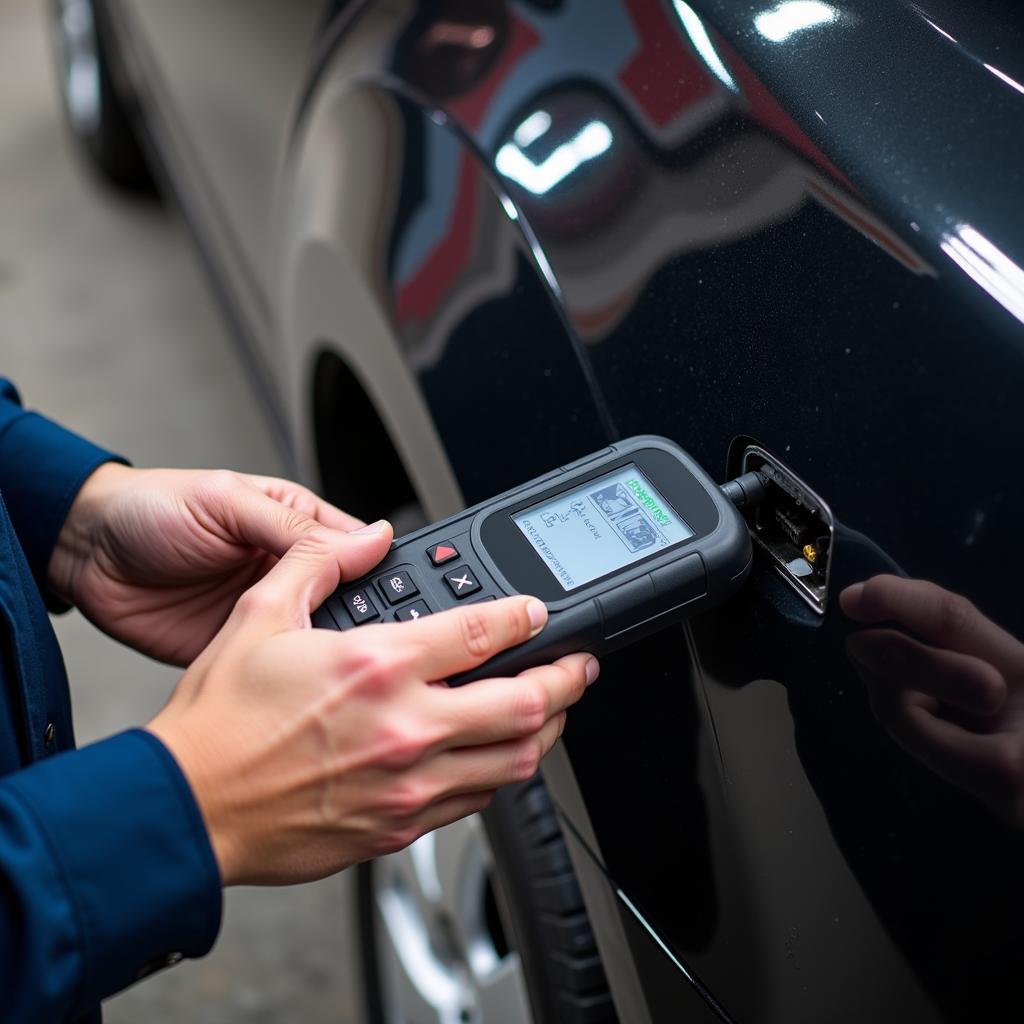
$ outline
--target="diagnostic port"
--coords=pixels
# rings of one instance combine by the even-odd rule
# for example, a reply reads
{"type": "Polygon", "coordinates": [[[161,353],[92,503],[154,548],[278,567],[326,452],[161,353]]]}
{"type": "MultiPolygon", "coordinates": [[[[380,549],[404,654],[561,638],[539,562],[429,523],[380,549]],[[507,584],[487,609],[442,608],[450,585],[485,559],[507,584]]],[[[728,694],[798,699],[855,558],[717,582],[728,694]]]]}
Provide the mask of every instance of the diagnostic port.
{"type": "Polygon", "coordinates": [[[810,488],[770,453],[756,445],[747,445],[742,457],[741,473],[757,471],[765,481],[765,496],[756,506],[744,512],[754,539],[769,555],[778,573],[817,613],[824,614],[827,600],[833,532],[833,517],[826,503],[810,488]]]}

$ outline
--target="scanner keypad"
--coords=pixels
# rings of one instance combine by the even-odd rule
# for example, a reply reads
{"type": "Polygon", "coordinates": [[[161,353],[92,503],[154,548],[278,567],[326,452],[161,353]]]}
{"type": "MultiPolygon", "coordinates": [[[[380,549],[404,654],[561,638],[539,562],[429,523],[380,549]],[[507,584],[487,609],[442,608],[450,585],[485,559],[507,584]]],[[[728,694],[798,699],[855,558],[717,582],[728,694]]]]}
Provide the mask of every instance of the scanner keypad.
{"type": "Polygon", "coordinates": [[[425,546],[394,550],[389,558],[396,563],[387,571],[381,567],[360,586],[349,585],[349,589],[336,592],[325,605],[341,629],[387,619],[400,622],[415,621],[424,616],[456,606],[465,599],[493,600],[502,594],[489,584],[487,574],[472,558],[468,539],[464,534],[425,546]]]}

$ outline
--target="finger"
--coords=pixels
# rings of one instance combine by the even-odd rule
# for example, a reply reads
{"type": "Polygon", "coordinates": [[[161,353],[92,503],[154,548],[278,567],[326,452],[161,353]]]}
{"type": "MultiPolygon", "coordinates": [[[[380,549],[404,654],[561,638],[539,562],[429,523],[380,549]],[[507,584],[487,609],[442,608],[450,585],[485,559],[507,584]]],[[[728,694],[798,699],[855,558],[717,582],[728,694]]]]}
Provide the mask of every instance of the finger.
{"type": "Polygon", "coordinates": [[[470,686],[434,691],[431,710],[446,725],[452,747],[496,743],[535,734],[542,724],[580,699],[589,683],[596,679],[599,671],[597,660],[588,654],[575,654],[563,658],[552,664],[529,670],[516,678],[498,678],[479,681],[470,686]]]}
{"type": "Polygon", "coordinates": [[[928,581],[907,579],[890,575],[881,575],[846,588],[840,595],[840,606],[849,617],[860,622],[896,621],[926,643],[981,658],[994,664],[1005,673],[1012,673],[1014,664],[1019,667],[1024,656],[1024,647],[1012,636],[983,615],[965,598],[928,581]]]}
{"type": "Polygon", "coordinates": [[[312,518],[331,529],[339,529],[348,532],[356,530],[366,524],[360,519],[340,509],[318,496],[311,490],[297,483],[285,479],[248,474],[247,479],[267,496],[312,518]]]}
{"type": "Polygon", "coordinates": [[[501,651],[523,642],[540,632],[547,620],[547,609],[540,600],[530,597],[513,597],[491,602],[483,602],[442,612],[402,625],[401,642],[415,648],[415,662],[426,680],[438,680],[475,667],[501,651]]]}
{"type": "Polygon", "coordinates": [[[417,837],[484,810],[489,806],[495,795],[494,789],[480,792],[461,794],[443,799],[429,806],[414,819],[413,823],[417,837]]]}
{"type": "Polygon", "coordinates": [[[898,744],[942,778],[980,799],[998,813],[1020,825],[1022,804],[1021,793],[1021,759],[1018,741],[1005,734],[986,735],[974,733],[936,715],[926,702],[919,701],[912,692],[906,692],[895,705],[892,715],[883,723],[898,744]]]}
{"type": "Polygon", "coordinates": [[[443,797],[499,787],[504,785],[527,781],[537,773],[541,762],[561,735],[564,725],[566,713],[561,711],[548,720],[537,733],[514,740],[480,746],[465,747],[443,752],[433,759],[428,774],[429,781],[443,797]]]}
{"type": "Polygon", "coordinates": [[[266,574],[263,578],[243,594],[236,605],[234,616],[245,622],[280,629],[309,627],[311,610],[319,606],[337,587],[342,580],[361,576],[379,562],[388,551],[392,538],[392,527],[384,520],[352,533],[344,533],[317,526],[303,535],[266,574]]]}
{"type": "Polygon", "coordinates": [[[1003,707],[1007,696],[1006,681],[999,671],[989,663],[973,656],[928,646],[895,630],[869,630],[849,636],[845,645],[852,663],[862,676],[869,675],[895,689],[915,689],[968,713],[984,716],[995,714],[1003,707]]]}
{"type": "Polygon", "coordinates": [[[198,480],[196,492],[186,498],[196,518],[211,528],[215,528],[228,542],[254,547],[280,557],[306,533],[318,526],[312,517],[267,496],[242,475],[228,472],[213,472],[198,480]]]}

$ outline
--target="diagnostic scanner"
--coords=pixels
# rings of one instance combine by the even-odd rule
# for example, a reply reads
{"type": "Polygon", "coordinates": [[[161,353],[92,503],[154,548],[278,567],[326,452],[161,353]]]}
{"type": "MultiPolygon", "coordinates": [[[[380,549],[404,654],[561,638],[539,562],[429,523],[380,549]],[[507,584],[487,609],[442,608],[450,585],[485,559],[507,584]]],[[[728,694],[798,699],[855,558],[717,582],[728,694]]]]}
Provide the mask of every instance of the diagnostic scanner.
{"type": "Polygon", "coordinates": [[[638,436],[617,443],[444,520],[396,540],[385,559],[361,580],[344,582],[313,616],[313,626],[348,630],[370,623],[411,621],[448,608],[524,593],[544,600],[550,616],[541,634],[448,681],[452,686],[491,676],[508,676],[579,650],[601,655],[724,601],[738,589],[750,570],[752,551],[748,527],[734,506],[737,496],[723,491],[683,449],[664,437],[638,436]]]}

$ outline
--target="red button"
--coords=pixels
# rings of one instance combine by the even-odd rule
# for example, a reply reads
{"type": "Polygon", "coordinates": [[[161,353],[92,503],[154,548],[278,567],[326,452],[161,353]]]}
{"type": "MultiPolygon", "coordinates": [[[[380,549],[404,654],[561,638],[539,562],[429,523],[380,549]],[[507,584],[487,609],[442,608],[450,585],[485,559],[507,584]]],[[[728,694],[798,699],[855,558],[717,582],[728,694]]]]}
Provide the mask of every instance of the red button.
{"type": "Polygon", "coordinates": [[[460,556],[457,549],[449,543],[440,543],[427,550],[433,566],[439,566],[460,556]]]}

